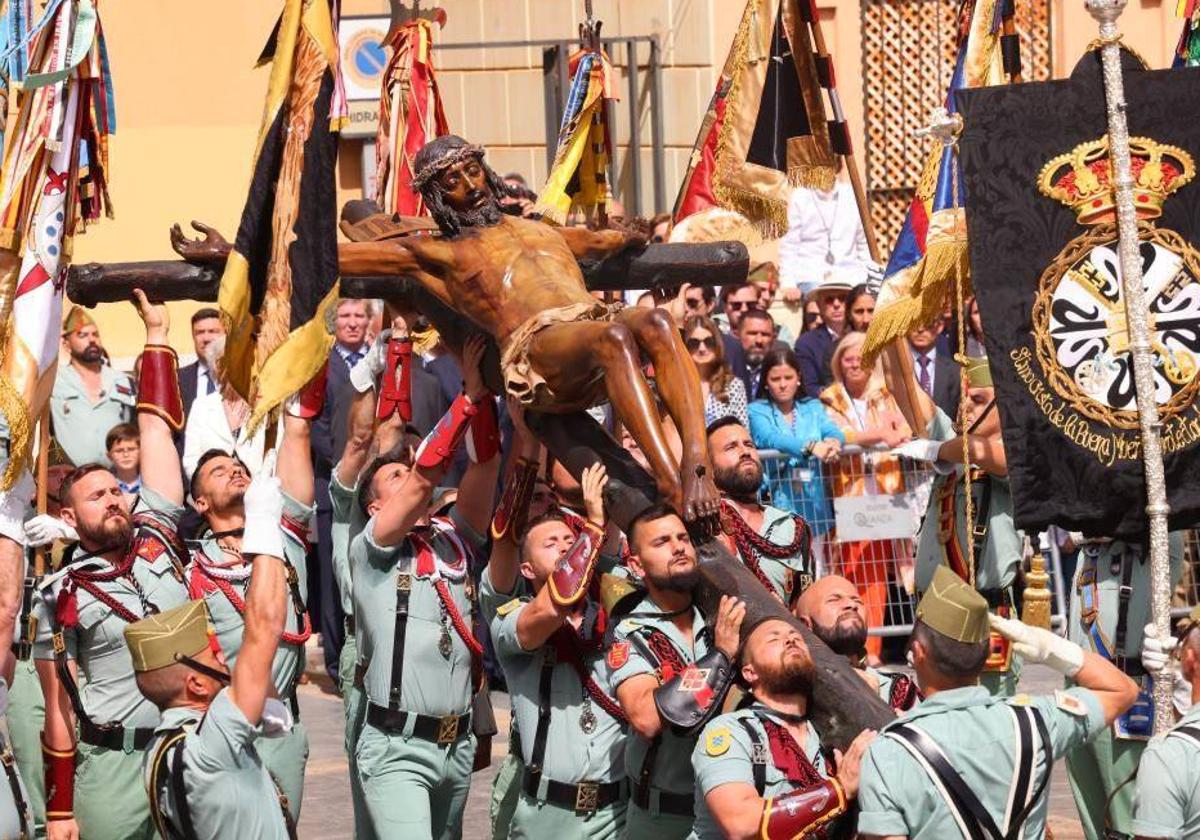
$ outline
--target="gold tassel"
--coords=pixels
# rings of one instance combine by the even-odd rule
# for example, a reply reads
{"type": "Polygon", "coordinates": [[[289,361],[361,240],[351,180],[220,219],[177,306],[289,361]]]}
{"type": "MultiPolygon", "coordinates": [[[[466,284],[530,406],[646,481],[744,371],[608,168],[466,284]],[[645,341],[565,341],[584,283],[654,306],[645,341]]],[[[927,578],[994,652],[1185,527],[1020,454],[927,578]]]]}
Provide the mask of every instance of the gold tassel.
{"type": "Polygon", "coordinates": [[[801,164],[788,167],[787,177],[789,185],[793,187],[800,187],[828,191],[833,189],[836,177],[836,168],[819,164],[801,164]]]}
{"type": "Polygon", "coordinates": [[[1048,588],[1049,575],[1045,570],[1045,560],[1039,549],[1035,549],[1030,561],[1030,570],[1025,576],[1026,587],[1023,594],[1023,602],[1021,620],[1027,625],[1047,629],[1051,628],[1051,594],[1048,588]]]}
{"type": "Polygon", "coordinates": [[[6,469],[0,479],[0,489],[7,490],[13,486],[31,456],[33,431],[31,419],[28,413],[28,407],[7,376],[0,379],[0,410],[5,416],[9,425],[10,441],[9,457],[6,469]]]}

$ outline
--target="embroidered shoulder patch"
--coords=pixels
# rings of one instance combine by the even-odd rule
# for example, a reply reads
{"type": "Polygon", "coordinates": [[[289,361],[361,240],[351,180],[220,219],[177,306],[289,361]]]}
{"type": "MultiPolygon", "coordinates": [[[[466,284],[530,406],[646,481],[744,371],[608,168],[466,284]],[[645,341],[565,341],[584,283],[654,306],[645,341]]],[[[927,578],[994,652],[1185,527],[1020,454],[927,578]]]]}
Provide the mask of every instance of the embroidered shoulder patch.
{"type": "Polygon", "coordinates": [[[1087,715],[1087,710],[1085,704],[1077,697],[1064,691],[1059,690],[1054,693],[1056,706],[1060,709],[1072,715],[1081,717],[1087,715]]]}
{"type": "Polygon", "coordinates": [[[497,608],[497,615],[503,617],[512,612],[520,606],[522,602],[519,598],[513,598],[497,608]]]}
{"type": "Polygon", "coordinates": [[[726,753],[729,749],[732,739],[731,731],[726,727],[716,727],[706,732],[705,737],[705,750],[707,755],[711,757],[718,757],[726,753]]]}
{"type": "Polygon", "coordinates": [[[624,641],[614,642],[609,649],[606,658],[607,665],[613,669],[618,669],[624,665],[629,659],[629,643],[624,641]]]}
{"type": "Polygon", "coordinates": [[[1027,706],[1031,704],[1031,698],[1029,694],[1025,693],[1018,693],[1010,698],[1008,702],[1012,705],[1027,706]]]}

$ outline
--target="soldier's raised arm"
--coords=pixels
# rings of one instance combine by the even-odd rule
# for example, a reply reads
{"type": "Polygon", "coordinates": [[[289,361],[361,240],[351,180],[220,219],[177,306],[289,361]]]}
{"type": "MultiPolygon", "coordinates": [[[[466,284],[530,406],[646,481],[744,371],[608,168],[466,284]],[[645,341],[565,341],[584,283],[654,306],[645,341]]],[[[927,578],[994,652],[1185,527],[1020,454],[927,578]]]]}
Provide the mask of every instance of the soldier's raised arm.
{"type": "Polygon", "coordinates": [[[520,556],[520,543],[527,524],[528,510],[536,477],[540,444],[524,422],[524,409],[516,399],[508,397],[509,413],[514,429],[509,471],[502,494],[492,518],[491,527],[492,548],[485,574],[489,577],[492,588],[499,593],[509,594],[514,591],[519,574],[520,556]]]}
{"type": "Polygon", "coordinates": [[[140,471],[143,485],[174,505],[181,505],[185,498],[178,453],[172,435],[182,430],[185,420],[179,386],[177,354],[168,344],[169,317],[166,305],[150,303],[143,291],[137,288],[134,292],[135,304],[146,329],[146,341],[142,358],[142,367],[138,385],[137,419],[140,436],[140,471]]]}
{"type": "Polygon", "coordinates": [[[465,393],[477,410],[467,431],[469,464],[460,482],[459,491],[455,506],[456,515],[477,534],[484,535],[492,518],[500,464],[499,424],[495,398],[484,384],[482,366],[486,345],[483,335],[476,334],[467,341],[463,348],[462,365],[465,393]]]}

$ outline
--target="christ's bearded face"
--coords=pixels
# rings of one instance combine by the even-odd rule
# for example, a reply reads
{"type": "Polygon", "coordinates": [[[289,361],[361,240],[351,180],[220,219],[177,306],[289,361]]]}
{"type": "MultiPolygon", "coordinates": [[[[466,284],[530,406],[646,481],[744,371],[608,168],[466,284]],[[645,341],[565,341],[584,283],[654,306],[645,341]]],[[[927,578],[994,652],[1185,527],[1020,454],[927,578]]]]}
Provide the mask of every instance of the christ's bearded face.
{"type": "Polygon", "coordinates": [[[436,180],[436,188],[442,192],[445,205],[456,217],[460,227],[474,227],[494,225],[500,221],[501,211],[481,160],[476,157],[468,157],[448,167],[436,180]]]}

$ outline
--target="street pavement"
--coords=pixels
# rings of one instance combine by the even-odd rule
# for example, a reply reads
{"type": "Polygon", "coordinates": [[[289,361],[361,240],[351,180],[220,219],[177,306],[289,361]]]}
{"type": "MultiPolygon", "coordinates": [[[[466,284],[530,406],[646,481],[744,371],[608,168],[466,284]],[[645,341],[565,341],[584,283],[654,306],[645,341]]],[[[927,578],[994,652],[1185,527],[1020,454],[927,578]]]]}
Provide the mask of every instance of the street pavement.
{"type": "MultiPolygon", "coordinates": [[[[353,833],[352,811],[349,792],[348,769],[343,747],[344,718],[341,699],[320,685],[321,679],[314,674],[314,681],[299,688],[301,716],[309,732],[311,749],[307,770],[302,815],[298,828],[300,840],[351,840],[353,833]]],[[[508,696],[502,694],[492,694],[500,733],[493,740],[493,766],[474,775],[465,816],[463,837],[467,840],[481,840],[490,836],[489,811],[490,787],[495,770],[506,751],[509,716],[508,696]]],[[[1067,779],[1065,764],[1061,761],[1056,764],[1052,780],[1049,824],[1055,840],[1083,840],[1067,779]]],[[[1035,694],[1046,694],[1061,686],[1061,677],[1043,666],[1026,667],[1019,689],[1035,694]]]]}

